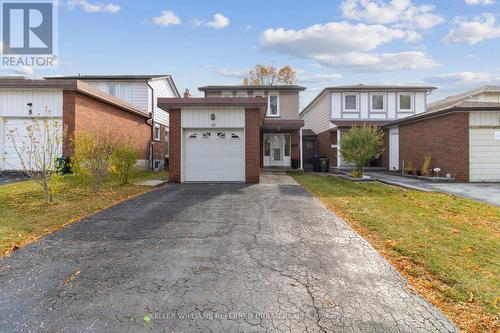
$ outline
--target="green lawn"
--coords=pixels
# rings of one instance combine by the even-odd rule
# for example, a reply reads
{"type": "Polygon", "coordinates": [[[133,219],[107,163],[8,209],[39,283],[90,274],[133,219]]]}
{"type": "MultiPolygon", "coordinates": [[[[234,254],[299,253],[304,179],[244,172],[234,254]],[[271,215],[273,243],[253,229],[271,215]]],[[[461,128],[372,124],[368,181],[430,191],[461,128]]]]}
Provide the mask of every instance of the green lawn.
{"type": "Polygon", "coordinates": [[[498,302],[500,295],[500,208],[486,204],[449,195],[406,190],[376,182],[366,183],[355,183],[335,177],[320,176],[304,174],[291,174],[299,183],[318,197],[332,210],[342,217],[405,275],[416,289],[440,308],[465,331],[499,331],[498,312],[498,302]]]}
{"type": "MultiPolygon", "coordinates": [[[[56,195],[54,204],[46,204],[39,186],[32,181],[24,181],[0,186],[0,256],[16,248],[31,242],[65,225],[123,200],[151,190],[152,188],[132,185],[120,185],[118,180],[112,178],[105,182],[100,193],[92,193],[86,187],[81,185],[73,175],[68,175],[63,178],[61,194],[56,195]]],[[[166,176],[166,172],[140,172],[130,182],[147,179],[160,178],[166,176]]]]}

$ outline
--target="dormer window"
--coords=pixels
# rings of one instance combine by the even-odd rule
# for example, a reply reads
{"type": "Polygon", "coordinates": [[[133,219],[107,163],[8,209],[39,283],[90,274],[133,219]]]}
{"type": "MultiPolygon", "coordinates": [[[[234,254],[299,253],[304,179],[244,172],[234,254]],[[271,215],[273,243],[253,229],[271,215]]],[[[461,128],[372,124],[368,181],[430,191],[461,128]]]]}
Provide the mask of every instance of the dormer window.
{"type": "Polygon", "coordinates": [[[355,94],[349,94],[345,95],[345,101],[344,106],[345,104],[345,110],[353,111],[357,111],[357,95],[355,94]]]}
{"type": "Polygon", "coordinates": [[[384,95],[382,94],[373,94],[371,95],[372,99],[372,110],[375,111],[383,111],[384,109],[384,95]]]}
{"type": "Polygon", "coordinates": [[[279,96],[277,95],[269,95],[268,100],[268,116],[273,117],[279,117],[279,96]]]}

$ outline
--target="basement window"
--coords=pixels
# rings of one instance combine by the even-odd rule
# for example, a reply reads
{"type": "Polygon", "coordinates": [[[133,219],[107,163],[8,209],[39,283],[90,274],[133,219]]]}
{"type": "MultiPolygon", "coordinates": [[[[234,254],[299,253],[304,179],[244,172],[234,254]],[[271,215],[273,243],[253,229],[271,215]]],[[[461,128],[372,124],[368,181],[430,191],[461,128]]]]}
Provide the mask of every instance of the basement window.
{"type": "Polygon", "coordinates": [[[159,160],[155,160],[154,163],[154,170],[159,170],[161,165],[160,161],[159,160]]]}

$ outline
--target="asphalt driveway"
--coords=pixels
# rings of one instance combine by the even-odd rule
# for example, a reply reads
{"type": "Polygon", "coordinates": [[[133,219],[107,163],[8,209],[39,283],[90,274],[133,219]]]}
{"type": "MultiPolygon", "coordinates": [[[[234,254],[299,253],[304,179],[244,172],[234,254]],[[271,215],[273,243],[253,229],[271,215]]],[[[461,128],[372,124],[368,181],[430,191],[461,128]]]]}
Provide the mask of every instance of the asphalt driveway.
{"type": "Polygon", "coordinates": [[[406,282],[373,248],[289,177],[280,175],[265,175],[262,184],[252,186],[233,184],[203,185],[169,185],[101,212],[0,259],[0,331],[75,332],[138,332],[147,331],[180,332],[448,332],[456,330],[455,326],[435,308],[413,292],[406,282]]]}

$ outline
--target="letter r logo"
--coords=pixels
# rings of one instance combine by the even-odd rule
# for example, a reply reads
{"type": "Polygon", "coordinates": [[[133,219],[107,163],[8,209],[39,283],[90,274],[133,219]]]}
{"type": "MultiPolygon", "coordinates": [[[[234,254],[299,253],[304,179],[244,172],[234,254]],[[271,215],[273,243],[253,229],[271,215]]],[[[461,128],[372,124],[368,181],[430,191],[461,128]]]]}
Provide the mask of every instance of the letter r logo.
{"type": "Polygon", "coordinates": [[[3,54],[28,54],[32,55],[43,54],[51,54],[53,51],[53,4],[50,2],[27,3],[21,2],[4,2],[2,5],[2,22],[3,54]]]}

